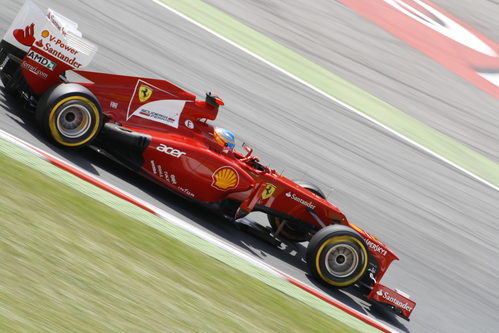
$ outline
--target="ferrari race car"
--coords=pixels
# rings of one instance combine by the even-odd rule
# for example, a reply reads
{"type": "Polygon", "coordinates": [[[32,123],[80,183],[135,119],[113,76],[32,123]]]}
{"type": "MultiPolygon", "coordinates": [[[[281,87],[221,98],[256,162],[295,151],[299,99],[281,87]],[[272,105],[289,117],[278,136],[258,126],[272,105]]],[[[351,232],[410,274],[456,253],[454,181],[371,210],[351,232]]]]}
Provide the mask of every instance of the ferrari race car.
{"type": "Polygon", "coordinates": [[[376,238],[348,221],[344,214],[326,199],[320,189],[308,183],[292,181],[261,163],[249,146],[244,146],[245,154],[234,150],[234,137],[230,131],[215,127],[209,122],[216,119],[220,106],[224,105],[223,100],[213,93],[207,93],[204,100],[197,100],[196,96],[165,80],[126,76],[86,71],[81,69],[89,64],[96,52],[96,46],[83,38],[76,23],[50,9],[43,11],[31,1],[26,1],[0,43],[0,76],[5,92],[25,101],[26,109],[34,112],[37,125],[50,141],[60,146],[74,149],[88,146],[181,196],[209,206],[234,221],[254,211],[266,213],[270,222],[269,235],[290,242],[307,242],[306,261],[311,275],[331,287],[340,288],[355,285],[361,289],[368,301],[386,306],[407,320],[416,306],[406,293],[391,289],[379,283],[391,263],[398,258],[388,247],[376,238]],[[70,70],[83,79],[69,82],[66,75],[70,70]]]}

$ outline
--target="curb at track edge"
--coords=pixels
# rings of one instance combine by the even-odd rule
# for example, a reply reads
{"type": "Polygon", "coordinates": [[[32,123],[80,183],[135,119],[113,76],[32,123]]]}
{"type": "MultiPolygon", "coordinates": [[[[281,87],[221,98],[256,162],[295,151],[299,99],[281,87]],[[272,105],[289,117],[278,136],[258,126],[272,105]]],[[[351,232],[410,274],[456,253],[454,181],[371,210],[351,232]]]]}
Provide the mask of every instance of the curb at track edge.
{"type": "MultiPolygon", "coordinates": [[[[23,150],[78,178],[127,202],[153,215],[170,224],[242,259],[257,268],[271,274],[275,278],[284,281],[311,296],[328,303],[339,310],[382,332],[390,333],[398,331],[360,312],[349,307],[326,294],[284,273],[260,260],[241,251],[229,243],[198,228],[185,222],[181,219],[154,206],[102,180],[96,178],[87,172],[44,151],[0,129],[0,150],[3,154],[14,146],[23,150]],[[5,147],[10,143],[12,147],[5,147]]],[[[270,283],[268,279],[256,276],[226,262],[229,266],[233,267],[246,274],[302,302],[319,310],[354,329],[359,329],[327,312],[323,308],[308,303],[298,295],[281,290],[270,283]]],[[[34,166],[19,155],[10,156],[29,167],[34,166]]],[[[199,248],[168,232],[168,235],[180,240],[185,244],[200,250],[199,248]]],[[[151,224],[147,225],[161,232],[166,233],[151,224]]],[[[201,251],[219,260],[214,254],[201,251]]],[[[58,181],[61,181],[53,175],[48,175],[58,181]]],[[[100,201],[109,206],[109,204],[98,199],[93,198],[100,201]]],[[[88,194],[77,188],[81,192],[88,194]]]]}

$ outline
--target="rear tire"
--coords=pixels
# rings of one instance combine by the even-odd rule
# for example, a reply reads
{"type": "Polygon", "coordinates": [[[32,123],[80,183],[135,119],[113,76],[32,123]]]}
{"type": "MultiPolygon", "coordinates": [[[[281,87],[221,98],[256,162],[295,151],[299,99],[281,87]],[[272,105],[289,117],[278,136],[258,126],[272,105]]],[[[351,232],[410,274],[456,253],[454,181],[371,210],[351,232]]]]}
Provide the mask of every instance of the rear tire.
{"type": "Polygon", "coordinates": [[[60,146],[72,148],[79,148],[89,145],[97,136],[101,130],[103,122],[103,117],[99,103],[93,94],[86,88],[77,84],[65,84],[63,83],[52,88],[43,94],[37,106],[36,115],[37,124],[44,134],[56,144],[60,146]]]}
{"type": "Polygon", "coordinates": [[[307,248],[306,255],[307,265],[312,275],[316,278],[332,286],[339,288],[346,287],[352,285],[361,279],[366,272],[368,265],[369,255],[367,247],[361,236],[354,230],[349,227],[341,225],[332,225],[322,229],[313,236],[307,248]]]}
{"type": "MultiPolygon", "coordinates": [[[[279,235],[286,239],[290,241],[297,242],[303,242],[309,240],[312,229],[313,231],[313,226],[305,222],[295,221],[289,221],[277,216],[272,215],[268,213],[268,220],[271,226],[274,234],[284,222],[285,224],[279,233],[279,235]]],[[[295,181],[296,184],[325,199],[324,193],[316,186],[312,184],[306,182],[300,181],[295,181]]]]}

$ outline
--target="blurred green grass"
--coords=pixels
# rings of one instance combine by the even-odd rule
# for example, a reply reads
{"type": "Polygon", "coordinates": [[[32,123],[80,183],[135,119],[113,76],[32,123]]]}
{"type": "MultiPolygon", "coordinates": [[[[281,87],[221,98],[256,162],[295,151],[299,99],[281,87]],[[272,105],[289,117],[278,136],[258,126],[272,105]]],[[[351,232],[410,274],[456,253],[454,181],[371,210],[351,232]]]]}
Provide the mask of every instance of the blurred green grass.
{"type": "Polygon", "coordinates": [[[0,332],[255,332],[355,332],[351,328],[194,249],[120,213],[1,154],[0,156],[0,332]]]}

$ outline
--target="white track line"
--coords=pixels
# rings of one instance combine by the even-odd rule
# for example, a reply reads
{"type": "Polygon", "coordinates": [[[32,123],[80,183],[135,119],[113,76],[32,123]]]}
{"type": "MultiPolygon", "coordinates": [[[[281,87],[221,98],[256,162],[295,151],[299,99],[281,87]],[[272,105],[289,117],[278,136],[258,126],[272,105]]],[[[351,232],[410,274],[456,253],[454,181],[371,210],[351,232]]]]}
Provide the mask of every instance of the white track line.
{"type": "Polygon", "coordinates": [[[302,84],[325,97],[371,122],[377,125],[393,135],[410,144],[425,152],[460,171],[474,179],[499,192],[499,187],[476,175],[424,146],[394,130],[362,112],[334,97],[303,80],[293,74],[270,62],[260,56],[245,48],[216,32],[174,9],[159,0],[152,0],[153,2],[183,18],[193,24],[219,38],[247,54],[261,61],[272,68],[280,72],[302,84]]]}

